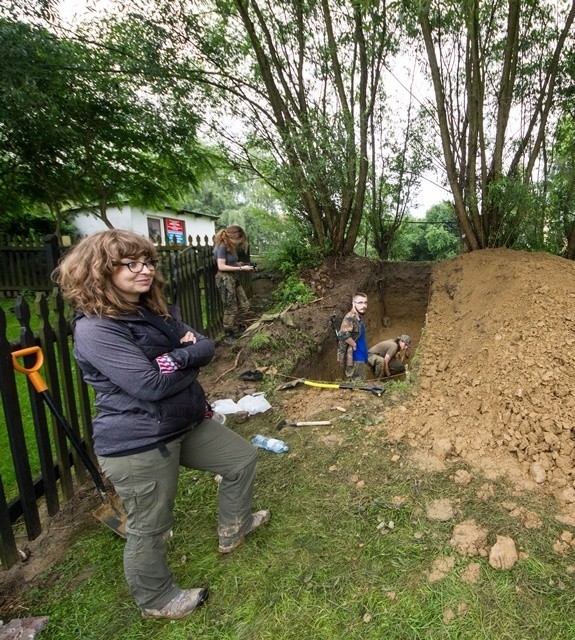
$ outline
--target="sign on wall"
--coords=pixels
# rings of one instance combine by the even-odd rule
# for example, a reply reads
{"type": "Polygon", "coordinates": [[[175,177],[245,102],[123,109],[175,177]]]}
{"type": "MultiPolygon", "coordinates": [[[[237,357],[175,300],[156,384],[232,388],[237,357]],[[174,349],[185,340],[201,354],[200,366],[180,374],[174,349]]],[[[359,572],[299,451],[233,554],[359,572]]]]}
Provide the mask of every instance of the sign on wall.
{"type": "Polygon", "coordinates": [[[185,237],[186,239],[185,230],[185,221],[171,218],[165,218],[164,220],[166,240],[168,244],[171,244],[186,245],[185,237]]]}

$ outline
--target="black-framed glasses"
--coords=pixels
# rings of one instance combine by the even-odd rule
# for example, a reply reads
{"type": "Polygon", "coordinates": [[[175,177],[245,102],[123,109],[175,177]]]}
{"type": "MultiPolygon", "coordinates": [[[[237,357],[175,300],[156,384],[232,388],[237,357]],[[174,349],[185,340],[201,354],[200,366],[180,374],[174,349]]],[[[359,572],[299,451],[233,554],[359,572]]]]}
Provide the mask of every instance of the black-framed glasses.
{"type": "Polygon", "coordinates": [[[135,273],[140,273],[143,269],[145,265],[148,269],[148,270],[152,271],[156,270],[159,260],[157,259],[150,259],[143,261],[136,261],[124,262],[116,263],[116,266],[124,266],[128,268],[130,272],[135,273]]]}

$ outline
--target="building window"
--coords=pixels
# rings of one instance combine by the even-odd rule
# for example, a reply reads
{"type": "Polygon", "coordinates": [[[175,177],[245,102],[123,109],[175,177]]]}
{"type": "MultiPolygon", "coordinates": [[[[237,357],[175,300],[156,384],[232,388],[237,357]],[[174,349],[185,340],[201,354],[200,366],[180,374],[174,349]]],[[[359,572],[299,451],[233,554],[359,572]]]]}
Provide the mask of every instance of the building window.
{"type": "Polygon", "coordinates": [[[147,219],[148,229],[148,235],[150,240],[156,245],[162,245],[161,224],[161,219],[148,217],[147,219]]]}

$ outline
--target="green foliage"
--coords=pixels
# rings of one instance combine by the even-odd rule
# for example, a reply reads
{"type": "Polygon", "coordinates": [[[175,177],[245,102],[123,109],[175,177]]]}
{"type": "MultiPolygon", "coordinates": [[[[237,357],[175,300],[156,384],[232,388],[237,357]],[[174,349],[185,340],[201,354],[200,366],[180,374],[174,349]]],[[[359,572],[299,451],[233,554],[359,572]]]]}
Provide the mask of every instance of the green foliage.
{"type": "Polygon", "coordinates": [[[276,250],[271,250],[269,257],[270,263],[273,269],[277,270],[284,274],[297,273],[301,268],[318,266],[322,262],[324,257],[322,249],[318,245],[314,245],[308,235],[307,239],[303,234],[303,228],[299,227],[295,224],[292,224],[289,234],[285,236],[276,250]]]}
{"type": "Polygon", "coordinates": [[[373,246],[378,257],[383,260],[390,258],[392,246],[416,194],[422,172],[429,167],[432,149],[429,142],[429,114],[415,110],[412,96],[406,106],[407,118],[403,131],[397,132],[395,136],[390,135],[383,141],[381,152],[384,158],[379,169],[374,162],[371,167],[373,187],[369,191],[366,198],[366,208],[368,212],[366,217],[365,244],[370,230],[373,237],[373,246]],[[403,136],[401,144],[394,139],[403,136]]]}
{"type": "Polygon", "coordinates": [[[264,330],[257,333],[250,339],[249,344],[250,348],[256,352],[260,351],[271,350],[275,350],[276,344],[271,336],[264,330]]]}
{"type": "MultiPolygon", "coordinates": [[[[517,246],[518,241],[521,242],[523,232],[525,228],[532,220],[537,208],[533,199],[533,188],[520,176],[507,177],[503,176],[493,180],[489,184],[486,193],[486,203],[488,210],[494,212],[493,221],[488,232],[491,239],[491,246],[501,246],[512,247],[517,246]]],[[[533,241],[536,236],[532,236],[533,241]]]]}
{"type": "Polygon", "coordinates": [[[55,218],[56,233],[62,220],[62,210],[71,203],[85,207],[93,205],[93,213],[105,219],[107,206],[127,197],[134,203],[161,206],[197,186],[199,176],[210,169],[210,154],[196,142],[197,119],[188,105],[178,102],[169,87],[159,87],[135,71],[128,47],[124,47],[118,32],[112,32],[116,40],[105,40],[112,36],[106,32],[99,35],[99,47],[83,44],[78,40],[60,38],[40,27],[8,20],[0,20],[0,54],[4,63],[0,71],[0,88],[3,98],[0,105],[0,204],[4,212],[18,215],[31,203],[44,205],[55,218]]]}
{"type": "Polygon", "coordinates": [[[249,239],[251,255],[267,254],[278,246],[282,238],[289,233],[289,223],[283,214],[277,196],[269,186],[261,181],[236,170],[232,171],[229,167],[220,169],[215,176],[202,182],[198,190],[190,195],[188,201],[192,209],[206,213],[218,215],[218,227],[222,228],[232,224],[238,224],[244,228],[249,239]]]}
{"type": "Polygon", "coordinates": [[[196,2],[181,0],[176,11],[171,0],[156,0],[153,22],[149,18],[149,2],[134,0],[132,4],[148,47],[163,51],[162,67],[175,83],[189,88],[188,100],[205,105],[206,126],[233,154],[234,166],[246,167],[269,184],[280,194],[284,210],[306,221],[313,230],[313,236],[329,253],[351,254],[363,209],[362,205],[368,185],[367,167],[372,139],[389,137],[378,129],[383,117],[385,96],[381,88],[386,55],[397,52],[396,15],[379,3],[340,3],[328,9],[319,3],[284,2],[280,10],[266,2],[196,2]],[[200,81],[189,82],[190,76],[200,81]]]}
{"type": "Polygon", "coordinates": [[[575,15],[571,2],[555,4],[540,0],[518,3],[501,3],[494,0],[461,3],[456,0],[440,2],[404,3],[404,10],[412,12],[414,21],[409,26],[419,23],[419,29],[411,33],[416,47],[424,41],[429,74],[436,98],[435,116],[441,137],[444,160],[467,247],[471,250],[503,246],[543,246],[545,222],[539,204],[533,201],[531,185],[541,173],[547,173],[550,132],[565,106],[563,88],[572,86],[572,69],[567,61],[572,57],[573,44],[571,37],[575,15]],[[525,228],[523,224],[526,217],[530,218],[525,228]]]}
{"type": "Polygon", "coordinates": [[[427,212],[423,220],[417,219],[407,216],[403,222],[391,245],[391,259],[409,261],[431,261],[451,258],[457,256],[461,246],[458,229],[453,210],[453,206],[447,202],[432,206],[427,212]]]}
{"type": "Polygon", "coordinates": [[[315,295],[304,282],[299,279],[297,275],[292,274],[277,287],[273,293],[273,299],[275,303],[275,308],[282,308],[292,303],[305,304],[310,302],[315,299],[315,295]]]}
{"type": "MultiPolygon", "coordinates": [[[[547,250],[571,259],[575,259],[575,108],[575,92],[572,87],[573,95],[567,103],[571,105],[571,113],[565,114],[558,125],[554,140],[553,151],[553,159],[550,172],[546,180],[539,185],[539,208],[541,221],[540,230],[547,250]]],[[[575,57],[571,65],[575,66],[575,57]]]]}
{"type": "MultiPolygon", "coordinates": [[[[44,209],[32,206],[28,209],[20,212],[16,212],[0,217],[0,233],[12,236],[18,236],[27,237],[31,235],[37,236],[41,243],[42,236],[54,233],[56,222],[53,215],[44,209]]],[[[62,234],[73,235],[75,231],[75,227],[68,222],[64,222],[61,228],[62,234]]]]}

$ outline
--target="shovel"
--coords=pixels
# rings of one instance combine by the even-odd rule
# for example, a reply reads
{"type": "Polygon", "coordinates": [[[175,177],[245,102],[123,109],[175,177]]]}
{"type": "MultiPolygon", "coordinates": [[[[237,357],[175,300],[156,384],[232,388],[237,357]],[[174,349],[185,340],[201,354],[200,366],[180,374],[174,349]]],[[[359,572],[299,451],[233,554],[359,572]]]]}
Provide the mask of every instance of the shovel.
{"type": "Polygon", "coordinates": [[[346,383],[329,383],[310,380],[300,378],[295,380],[284,383],[275,389],[278,390],[282,390],[292,388],[298,385],[302,384],[318,388],[335,389],[341,389],[360,390],[370,392],[380,397],[385,392],[385,388],[371,385],[357,385],[346,383]]]}
{"type": "Polygon", "coordinates": [[[385,296],[384,279],[379,279],[377,282],[379,291],[381,304],[383,313],[382,323],[383,327],[387,328],[391,327],[391,321],[387,313],[385,302],[385,296]]]}
{"type": "Polygon", "coordinates": [[[337,317],[334,313],[330,318],[330,322],[336,338],[336,341],[339,341],[339,326],[337,321],[337,317]]]}
{"type": "Polygon", "coordinates": [[[75,433],[66,419],[56,405],[52,396],[49,392],[48,388],[39,371],[43,364],[44,358],[42,350],[37,345],[12,352],[13,367],[17,372],[25,374],[34,388],[47,404],[59,425],[63,430],[89,472],[102,500],[102,505],[91,512],[93,516],[111,529],[121,537],[126,538],[126,516],[119,498],[115,493],[111,498],[107,493],[101,476],[94,463],[87,453],[82,442],[75,433]],[[37,359],[31,368],[26,368],[19,363],[17,359],[34,354],[37,359]]]}

